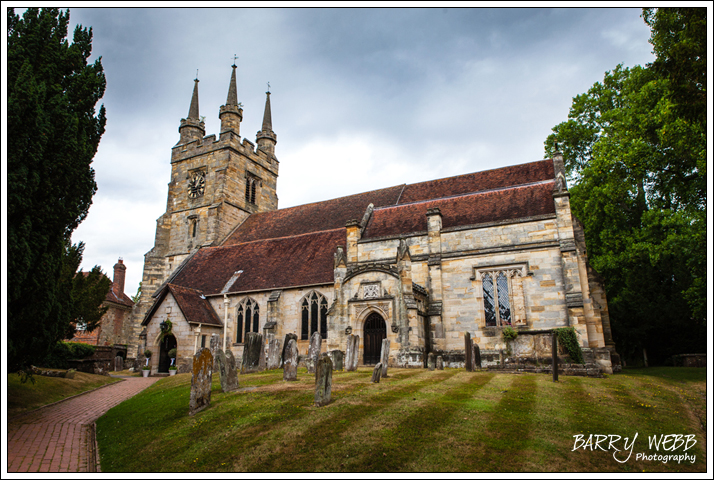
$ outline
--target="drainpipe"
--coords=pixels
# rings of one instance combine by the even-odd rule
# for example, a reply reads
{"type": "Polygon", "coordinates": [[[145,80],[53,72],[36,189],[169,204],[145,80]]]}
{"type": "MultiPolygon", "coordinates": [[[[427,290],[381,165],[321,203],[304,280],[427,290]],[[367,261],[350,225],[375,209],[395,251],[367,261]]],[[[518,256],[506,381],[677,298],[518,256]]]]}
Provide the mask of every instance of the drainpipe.
{"type": "Polygon", "coordinates": [[[229,301],[226,293],[224,293],[224,301],[223,299],[224,307],[224,321],[223,344],[223,350],[225,353],[226,349],[227,329],[228,315],[229,301]]]}

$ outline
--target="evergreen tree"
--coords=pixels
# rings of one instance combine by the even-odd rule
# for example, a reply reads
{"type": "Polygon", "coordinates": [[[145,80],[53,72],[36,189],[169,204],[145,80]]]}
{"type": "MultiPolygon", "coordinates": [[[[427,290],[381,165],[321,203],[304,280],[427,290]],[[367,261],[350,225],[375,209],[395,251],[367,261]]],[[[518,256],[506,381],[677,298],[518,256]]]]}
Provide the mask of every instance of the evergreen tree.
{"type": "Polygon", "coordinates": [[[701,9],[644,9],[643,16],[652,29],[651,41],[658,59],[645,67],[625,68],[618,66],[587,92],[574,98],[568,121],[555,126],[545,143],[547,157],[555,152],[556,143],[563,153],[569,177],[574,186],[570,189],[572,212],[583,222],[591,265],[605,278],[614,337],[620,353],[631,358],[646,348],[651,361],[660,362],[673,354],[704,352],[706,347],[706,154],[705,78],[706,66],[706,12],[701,9]]]}
{"type": "Polygon", "coordinates": [[[106,83],[100,59],[89,65],[87,60],[91,53],[92,30],[76,26],[72,44],[66,38],[70,11],[29,8],[21,18],[8,8],[7,75],[8,83],[7,106],[8,143],[7,184],[8,208],[8,362],[11,369],[25,368],[32,362],[45,356],[50,348],[66,335],[75,313],[71,293],[78,254],[81,260],[81,249],[76,245],[74,255],[67,246],[72,232],[86,216],[96,189],[91,163],[105,128],[105,111],[103,105],[97,114],[94,107],[104,93],[106,83]]]}

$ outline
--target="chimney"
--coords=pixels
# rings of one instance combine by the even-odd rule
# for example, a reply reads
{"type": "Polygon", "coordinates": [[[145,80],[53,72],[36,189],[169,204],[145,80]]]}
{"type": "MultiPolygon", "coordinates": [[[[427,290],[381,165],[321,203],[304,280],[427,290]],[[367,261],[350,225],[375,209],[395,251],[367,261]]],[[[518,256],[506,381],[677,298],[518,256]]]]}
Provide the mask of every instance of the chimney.
{"type": "Polygon", "coordinates": [[[123,263],[123,259],[119,257],[118,263],[114,265],[114,274],[112,286],[112,289],[116,296],[121,296],[124,292],[126,267],[123,263]]]}

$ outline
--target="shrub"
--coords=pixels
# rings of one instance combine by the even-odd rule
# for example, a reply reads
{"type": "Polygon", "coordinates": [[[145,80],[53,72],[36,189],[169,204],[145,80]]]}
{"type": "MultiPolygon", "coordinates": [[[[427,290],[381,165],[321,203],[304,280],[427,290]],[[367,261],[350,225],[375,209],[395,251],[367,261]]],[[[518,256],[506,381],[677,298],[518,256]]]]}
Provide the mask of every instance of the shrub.
{"type": "Polygon", "coordinates": [[[175,359],[177,355],[177,350],[176,348],[172,348],[168,353],[169,358],[173,358],[175,359]]]}
{"type": "Polygon", "coordinates": [[[564,327],[553,330],[557,333],[559,343],[560,341],[567,350],[572,363],[583,364],[584,360],[581,348],[577,338],[577,333],[573,327],[564,327]]]}
{"type": "Polygon", "coordinates": [[[148,349],[146,351],[145,349],[144,356],[147,358],[151,358],[152,354],[152,351],[148,349]]]}
{"type": "Polygon", "coordinates": [[[52,349],[42,363],[44,367],[64,369],[68,368],[68,360],[73,359],[81,359],[89,357],[93,355],[95,351],[95,347],[91,345],[74,342],[67,342],[59,341],[52,349]]]}
{"type": "Polygon", "coordinates": [[[506,327],[502,330],[502,334],[505,340],[508,341],[514,340],[516,339],[518,335],[518,331],[514,329],[511,327],[506,327]]]}

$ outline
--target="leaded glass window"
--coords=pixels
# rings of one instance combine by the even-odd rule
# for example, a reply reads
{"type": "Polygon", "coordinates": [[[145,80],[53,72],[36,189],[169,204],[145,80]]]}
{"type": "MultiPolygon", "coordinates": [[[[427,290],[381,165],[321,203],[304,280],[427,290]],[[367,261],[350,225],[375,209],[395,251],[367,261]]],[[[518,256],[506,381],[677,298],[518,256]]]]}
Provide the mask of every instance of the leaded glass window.
{"type": "Polygon", "coordinates": [[[519,269],[505,269],[507,270],[487,271],[480,271],[480,277],[482,282],[484,306],[485,326],[507,326],[512,325],[512,310],[511,306],[513,293],[512,288],[512,277],[522,274],[519,269]]]}
{"type": "Polygon", "coordinates": [[[314,291],[302,299],[301,306],[301,340],[308,340],[314,332],[318,331],[323,339],[326,339],[328,335],[327,326],[327,314],[328,306],[326,298],[318,292],[314,291]]]}
{"type": "Polygon", "coordinates": [[[256,301],[251,298],[245,298],[238,306],[236,316],[236,329],[237,333],[236,338],[237,343],[243,343],[247,333],[258,333],[259,329],[259,306],[256,301]]]}

